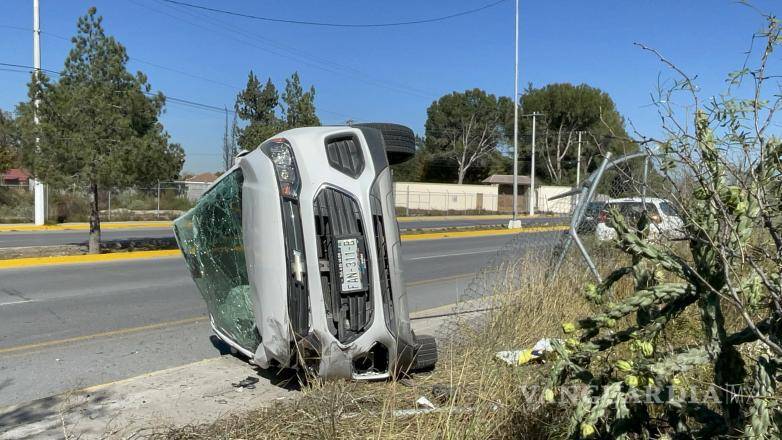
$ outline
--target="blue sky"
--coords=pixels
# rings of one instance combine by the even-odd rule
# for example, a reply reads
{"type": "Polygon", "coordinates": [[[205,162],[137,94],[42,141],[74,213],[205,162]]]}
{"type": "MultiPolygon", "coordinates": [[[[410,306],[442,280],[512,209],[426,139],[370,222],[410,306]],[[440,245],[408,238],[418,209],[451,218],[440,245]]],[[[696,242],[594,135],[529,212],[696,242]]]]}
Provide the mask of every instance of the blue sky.
{"type": "MultiPolygon", "coordinates": [[[[144,70],[154,88],[171,96],[231,109],[236,93],[244,84],[250,68],[261,78],[270,77],[280,87],[293,71],[298,71],[305,85],[316,86],[318,114],[324,123],[342,123],[346,120],[402,122],[422,134],[428,105],[442,94],[478,87],[506,97],[513,94],[513,0],[508,0],[482,12],[442,22],[402,27],[358,29],[330,28],[263,22],[186,9],[156,0],[41,0],[43,68],[60,70],[71,43],[57,37],[74,35],[76,20],[93,4],[104,17],[104,27],[128,48],[131,70],[144,70]]],[[[558,82],[586,83],[610,93],[624,117],[644,134],[658,135],[658,119],[649,97],[659,81],[674,77],[654,56],[632,45],[635,41],[655,48],[695,76],[707,96],[724,91],[726,73],[740,68],[752,34],[764,25],[758,13],[733,1],[715,0],[668,1],[521,1],[520,27],[520,86],[558,82]]],[[[491,0],[375,1],[270,0],[262,2],[248,1],[187,0],[192,3],[251,14],[290,19],[335,22],[384,22],[441,16],[487,4],[491,0]]],[[[220,147],[225,115],[170,103],[162,120],[174,141],[181,143],[188,154],[185,170],[195,172],[221,169],[220,147]]],[[[32,65],[32,0],[3,0],[0,10],[0,63],[32,65]]],[[[0,70],[0,108],[7,111],[26,96],[27,74],[0,70]]],[[[766,12],[780,12],[778,2],[757,0],[752,5],[766,12]]]]}

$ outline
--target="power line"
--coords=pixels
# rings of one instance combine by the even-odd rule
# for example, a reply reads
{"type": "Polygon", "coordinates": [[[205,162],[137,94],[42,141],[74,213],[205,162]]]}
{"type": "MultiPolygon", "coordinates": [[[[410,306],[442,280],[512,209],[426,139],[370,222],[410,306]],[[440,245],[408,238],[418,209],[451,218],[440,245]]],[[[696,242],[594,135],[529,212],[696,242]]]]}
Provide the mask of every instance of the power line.
{"type": "MultiPolygon", "coordinates": [[[[237,29],[235,25],[210,17],[205,17],[187,9],[170,5],[164,5],[180,13],[185,13],[194,18],[206,21],[209,26],[191,21],[164,11],[159,10],[134,0],[129,0],[138,6],[183,22],[198,28],[205,29],[246,45],[260,50],[269,53],[331,73],[349,77],[370,85],[430,100],[438,95],[414,88],[407,85],[380,79],[375,79],[371,76],[352,67],[314,56],[289,45],[283,44],[270,39],[237,29]],[[260,40],[265,43],[274,46],[276,49],[258,45],[254,40],[260,40]]],[[[157,0],[164,4],[163,0],[157,0]]]]}
{"type": "Polygon", "coordinates": [[[270,22],[313,26],[345,28],[370,28],[393,27],[431,23],[443,21],[476,13],[488,9],[508,0],[498,0],[480,7],[447,15],[439,17],[406,21],[381,23],[341,23],[310,21],[287,19],[267,17],[208,7],[174,0],[161,0],[161,1],[186,7],[227,15],[270,22]]]}
{"type": "MultiPolygon", "coordinates": [[[[199,102],[189,99],[179,98],[167,95],[163,94],[167,102],[171,102],[195,108],[217,112],[224,114],[226,111],[230,113],[236,113],[232,110],[225,110],[227,108],[199,102]]],[[[0,66],[2,66],[17,69],[27,69],[26,72],[33,73],[34,67],[26,65],[0,62],[0,66]]],[[[43,72],[58,76],[62,76],[59,72],[49,69],[41,68],[40,70],[43,72]]],[[[162,92],[146,92],[142,91],[145,95],[153,97],[162,92]]]]}
{"type": "MultiPolygon", "coordinates": [[[[235,111],[218,106],[204,103],[189,99],[175,97],[163,93],[167,103],[179,104],[184,107],[224,114],[227,112],[230,114],[235,114],[235,111]]],[[[35,68],[31,66],[18,64],[0,62],[0,65],[6,68],[0,68],[0,71],[5,71],[19,73],[32,73],[35,68]]],[[[318,107],[317,111],[351,119],[356,119],[351,116],[346,114],[325,109],[318,107]]],[[[41,68],[41,71],[52,75],[61,76],[59,72],[49,69],[41,68]]],[[[158,92],[141,92],[151,97],[157,96],[158,92]]]]}

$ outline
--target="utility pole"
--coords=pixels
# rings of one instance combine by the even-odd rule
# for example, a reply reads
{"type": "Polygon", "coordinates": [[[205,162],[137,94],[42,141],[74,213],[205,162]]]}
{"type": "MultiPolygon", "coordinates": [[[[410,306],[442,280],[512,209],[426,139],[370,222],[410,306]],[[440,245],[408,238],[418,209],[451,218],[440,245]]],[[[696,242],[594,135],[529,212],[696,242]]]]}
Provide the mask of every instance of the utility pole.
{"type": "MultiPolygon", "coordinates": [[[[37,81],[39,77],[41,70],[40,35],[39,0],[33,0],[33,49],[34,75],[37,81]]],[[[45,221],[45,204],[44,185],[37,177],[34,181],[34,223],[38,226],[44,225],[45,221]]],[[[38,112],[39,102],[38,96],[34,100],[34,121],[35,125],[39,124],[38,112]]],[[[36,148],[38,148],[39,137],[36,137],[36,148]]]]}
{"type": "Polygon", "coordinates": [[[528,205],[529,215],[531,216],[535,214],[535,205],[536,201],[535,192],[535,177],[536,179],[535,170],[536,164],[535,160],[536,146],[536,116],[542,116],[542,113],[534,112],[523,116],[532,117],[532,130],[531,153],[530,185],[528,200],[528,205]]]}
{"type": "Polygon", "coordinates": [[[576,180],[576,187],[578,187],[580,182],[580,178],[581,156],[582,134],[584,132],[580,131],[578,133],[578,137],[577,160],[577,166],[576,173],[577,171],[576,180]]]}
{"type": "Polygon", "coordinates": [[[513,213],[511,222],[509,224],[509,228],[517,228],[521,227],[520,220],[517,219],[518,211],[517,201],[518,193],[518,105],[518,71],[519,39],[519,0],[515,0],[515,54],[514,77],[514,93],[513,97],[514,107],[514,143],[513,166],[513,213]]]}

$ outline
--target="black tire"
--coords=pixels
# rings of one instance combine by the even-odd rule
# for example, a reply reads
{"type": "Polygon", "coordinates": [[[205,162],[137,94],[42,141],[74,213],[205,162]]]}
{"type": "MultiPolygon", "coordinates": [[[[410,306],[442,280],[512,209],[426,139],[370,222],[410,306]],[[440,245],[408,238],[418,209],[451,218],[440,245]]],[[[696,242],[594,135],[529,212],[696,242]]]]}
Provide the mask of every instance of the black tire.
{"type": "Polygon", "coordinates": [[[428,335],[416,335],[416,351],[413,366],[414,371],[430,370],[433,369],[438,359],[438,355],[436,339],[432,336],[428,335]]]}
{"type": "Polygon", "coordinates": [[[383,136],[386,148],[386,154],[390,165],[393,165],[405,162],[412,158],[415,154],[415,136],[413,131],[409,128],[400,124],[386,123],[361,123],[354,126],[374,128],[380,131],[383,136]]]}

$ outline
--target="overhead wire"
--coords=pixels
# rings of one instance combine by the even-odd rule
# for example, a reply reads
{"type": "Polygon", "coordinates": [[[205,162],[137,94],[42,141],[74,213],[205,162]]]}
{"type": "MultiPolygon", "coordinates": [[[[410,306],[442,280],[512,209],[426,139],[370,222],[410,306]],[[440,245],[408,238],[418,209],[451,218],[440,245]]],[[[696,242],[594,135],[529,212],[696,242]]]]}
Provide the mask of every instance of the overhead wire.
{"type": "Polygon", "coordinates": [[[215,13],[250,19],[270,22],[301,25],[325,27],[352,28],[371,28],[394,27],[432,23],[444,21],[463,16],[470,15],[491,8],[507,1],[508,0],[498,0],[473,9],[458,12],[443,16],[437,17],[404,21],[380,23],[340,23],[287,19],[275,18],[243,13],[199,5],[176,0],[161,0],[161,1],[185,7],[207,11],[215,13]]]}
{"type": "Polygon", "coordinates": [[[352,78],[369,85],[430,100],[438,95],[433,93],[415,88],[408,85],[376,78],[353,67],[338,63],[333,60],[318,57],[286,44],[278,42],[262,36],[238,29],[233,24],[170,5],[163,4],[171,10],[208,23],[211,26],[220,29],[215,29],[200,23],[196,23],[180,16],[154,8],[137,0],[131,0],[131,2],[141,7],[186,23],[192,26],[210,31],[259,50],[279,56],[327,72],[352,78]],[[275,47],[270,47],[259,45],[256,40],[275,47]]]}
{"type": "MultiPolygon", "coordinates": [[[[129,60],[178,74],[184,76],[225,87],[237,92],[243,89],[243,87],[200,75],[195,74],[191,72],[156,63],[136,57],[128,56],[129,60]]],[[[329,114],[347,119],[357,119],[355,116],[325,108],[318,106],[318,112],[329,114]]],[[[64,41],[71,41],[70,38],[47,31],[41,31],[42,34],[64,41]]],[[[0,28],[6,28],[23,31],[32,31],[31,29],[22,27],[6,25],[0,25],[0,28]]],[[[168,16],[177,19],[175,16],[146,7],[149,9],[168,16]]],[[[139,6],[145,7],[147,6],[130,0],[135,4],[139,6]]],[[[189,23],[195,26],[199,26],[197,24],[189,23]]],[[[209,30],[208,28],[203,28],[209,30]]]]}

